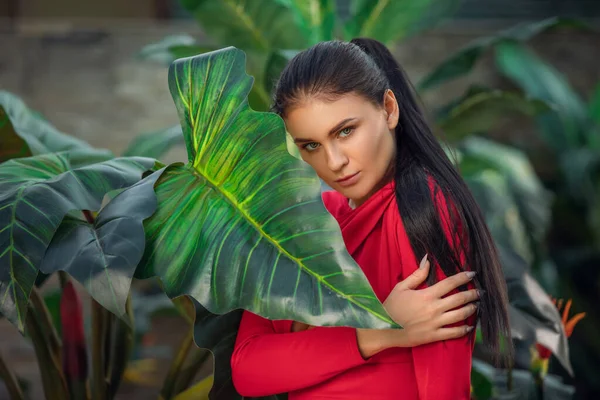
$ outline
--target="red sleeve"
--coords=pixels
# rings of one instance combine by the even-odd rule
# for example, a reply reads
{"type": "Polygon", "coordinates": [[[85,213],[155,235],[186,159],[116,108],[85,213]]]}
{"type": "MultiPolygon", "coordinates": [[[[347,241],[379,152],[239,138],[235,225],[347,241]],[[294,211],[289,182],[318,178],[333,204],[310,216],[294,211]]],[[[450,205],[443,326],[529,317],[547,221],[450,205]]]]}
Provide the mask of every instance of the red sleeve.
{"type": "MultiPolygon", "coordinates": [[[[457,400],[470,399],[470,377],[475,331],[458,339],[435,342],[412,348],[412,354],[419,395],[421,399],[457,400]]],[[[463,233],[459,222],[453,218],[452,222],[449,214],[446,200],[441,192],[430,182],[435,202],[445,234],[451,244],[463,233]],[[451,227],[458,228],[453,232],[451,227]]],[[[403,276],[408,276],[417,269],[416,261],[413,265],[403,266],[403,276]]],[[[438,266],[436,272],[439,281],[446,277],[438,266]]],[[[465,256],[462,250],[459,257],[464,266],[465,256]]],[[[471,325],[476,322],[472,316],[465,323],[471,325]]],[[[464,321],[453,325],[458,326],[465,325],[464,321]]],[[[448,295],[458,292],[454,291],[448,295]]]]}
{"type": "Polygon", "coordinates": [[[313,386],[331,378],[349,369],[367,362],[361,355],[358,349],[356,337],[356,329],[347,327],[316,327],[301,332],[276,333],[273,327],[273,322],[245,310],[242,318],[231,361],[233,384],[241,396],[257,397],[283,393],[313,386]]]}

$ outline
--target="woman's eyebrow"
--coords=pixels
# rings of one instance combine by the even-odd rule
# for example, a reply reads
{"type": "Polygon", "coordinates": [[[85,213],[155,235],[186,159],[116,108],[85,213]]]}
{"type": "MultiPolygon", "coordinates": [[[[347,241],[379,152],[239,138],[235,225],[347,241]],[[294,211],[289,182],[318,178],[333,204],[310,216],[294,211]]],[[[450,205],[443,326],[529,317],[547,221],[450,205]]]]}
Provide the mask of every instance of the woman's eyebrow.
{"type": "MultiPolygon", "coordinates": [[[[328,136],[335,134],[338,131],[345,125],[348,123],[357,119],[356,117],[350,117],[352,118],[347,118],[341,121],[332,128],[330,130],[328,134],[328,136]]],[[[312,139],[306,139],[296,138],[298,139],[294,139],[294,143],[299,143],[314,142],[314,140],[312,139]]]]}

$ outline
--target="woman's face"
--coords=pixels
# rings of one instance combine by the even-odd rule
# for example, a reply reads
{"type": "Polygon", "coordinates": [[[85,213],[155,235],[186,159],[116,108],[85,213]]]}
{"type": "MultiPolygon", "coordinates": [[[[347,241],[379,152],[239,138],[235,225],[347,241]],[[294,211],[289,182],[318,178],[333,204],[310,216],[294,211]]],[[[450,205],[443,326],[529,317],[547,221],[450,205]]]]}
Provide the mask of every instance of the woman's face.
{"type": "Polygon", "coordinates": [[[395,137],[394,130],[398,122],[398,105],[392,91],[387,90],[382,107],[375,106],[363,97],[353,93],[343,95],[333,102],[314,98],[306,99],[286,113],[285,120],[286,128],[299,148],[303,160],[313,167],[321,179],[332,188],[352,200],[355,206],[359,206],[390,179],[395,155],[395,137]]]}

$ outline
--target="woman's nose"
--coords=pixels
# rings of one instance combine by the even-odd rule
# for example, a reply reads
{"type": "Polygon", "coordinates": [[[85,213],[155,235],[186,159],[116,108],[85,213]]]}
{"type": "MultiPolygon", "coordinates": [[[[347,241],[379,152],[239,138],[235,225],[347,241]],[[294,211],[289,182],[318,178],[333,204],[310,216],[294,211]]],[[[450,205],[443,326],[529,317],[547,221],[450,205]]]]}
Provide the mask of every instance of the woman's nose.
{"type": "Polygon", "coordinates": [[[327,156],[327,164],[329,169],[333,171],[338,171],[344,167],[348,163],[348,159],[346,155],[338,148],[333,147],[326,150],[327,156]]]}

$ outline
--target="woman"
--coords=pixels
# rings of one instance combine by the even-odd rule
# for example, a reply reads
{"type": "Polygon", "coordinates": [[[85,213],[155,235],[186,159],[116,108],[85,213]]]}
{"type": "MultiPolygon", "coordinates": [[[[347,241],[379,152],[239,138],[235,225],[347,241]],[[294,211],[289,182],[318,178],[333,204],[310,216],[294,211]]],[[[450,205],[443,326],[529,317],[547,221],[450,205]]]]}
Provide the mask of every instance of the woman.
{"type": "Polygon", "coordinates": [[[375,292],[392,318],[405,328],[401,330],[377,330],[342,327],[311,327],[292,321],[270,321],[249,312],[244,313],[231,362],[234,385],[241,395],[261,396],[287,392],[290,400],[311,399],[417,399],[454,400],[470,398],[470,372],[477,308],[486,344],[497,354],[499,335],[509,336],[506,289],[494,246],[479,209],[465,184],[428,127],[411,91],[410,85],[388,49],[376,40],[356,39],[349,43],[337,41],[320,43],[297,55],[284,70],[276,87],[274,110],[281,115],[303,158],[335,192],[324,193],[323,200],[328,210],[339,222],[347,249],[363,270],[375,292]],[[434,266],[429,274],[429,258],[434,266]]]}

